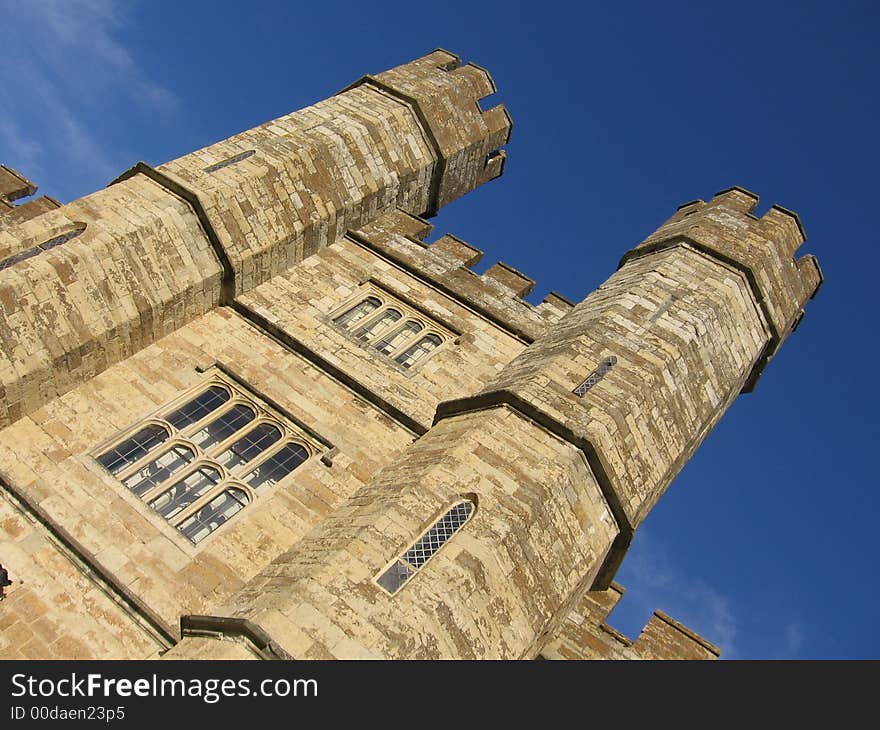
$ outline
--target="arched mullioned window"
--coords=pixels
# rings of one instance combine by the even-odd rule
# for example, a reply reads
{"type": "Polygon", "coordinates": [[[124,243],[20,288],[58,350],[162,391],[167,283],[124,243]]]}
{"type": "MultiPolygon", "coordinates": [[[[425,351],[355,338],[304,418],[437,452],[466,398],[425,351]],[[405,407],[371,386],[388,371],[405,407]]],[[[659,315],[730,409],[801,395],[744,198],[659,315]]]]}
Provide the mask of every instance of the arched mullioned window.
{"type": "Polygon", "coordinates": [[[347,332],[361,343],[406,369],[411,368],[444,343],[446,337],[452,337],[451,332],[414,306],[405,303],[384,290],[371,284],[358,298],[345,304],[330,316],[333,324],[347,332]]]}
{"type": "Polygon", "coordinates": [[[473,515],[476,505],[472,499],[465,499],[455,504],[440,517],[431,527],[376,578],[376,582],[389,593],[393,595],[419,571],[463,526],[473,515]]]}
{"type": "Polygon", "coordinates": [[[277,451],[265,460],[253,471],[243,478],[247,483],[257,491],[268,488],[282,479],[308,458],[309,452],[300,444],[293,442],[287,444],[281,449],[277,451]]]}
{"type": "Polygon", "coordinates": [[[136,462],[170,437],[168,430],[159,425],[151,424],[133,434],[100,456],[98,460],[107,470],[114,474],[118,473],[128,466],[136,462]]]}
{"type": "Polygon", "coordinates": [[[199,542],[254,500],[258,493],[266,492],[310,458],[313,451],[306,445],[307,441],[231,382],[215,382],[182,399],[182,404],[165,407],[145,425],[98,454],[95,458],[130,490],[192,542],[199,542]]]}
{"type": "Polygon", "coordinates": [[[229,400],[231,396],[228,390],[220,386],[212,386],[166,416],[167,420],[176,428],[181,429],[200,420],[217,409],[229,400]]]}
{"type": "Polygon", "coordinates": [[[378,351],[384,354],[391,354],[415,334],[421,332],[425,327],[418,322],[413,320],[408,320],[404,325],[377,342],[375,346],[378,351]]]}
{"type": "Polygon", "coordinates": [[[397,310],[392,308],[388,308],[359,328],[353,332],[354,336],[363,341],[370,341],[376,336],[384,332],[395,323],[402,318],[402,314],[397,310]]]}
{"type": "Polygon", "coordinates": [[[198,543],[236,514],[249,504],[250,498],[244,490],[231,486],[218,495],[207,504],[181,523],[178,529],[189,539],[194,543],[198,543]]]}

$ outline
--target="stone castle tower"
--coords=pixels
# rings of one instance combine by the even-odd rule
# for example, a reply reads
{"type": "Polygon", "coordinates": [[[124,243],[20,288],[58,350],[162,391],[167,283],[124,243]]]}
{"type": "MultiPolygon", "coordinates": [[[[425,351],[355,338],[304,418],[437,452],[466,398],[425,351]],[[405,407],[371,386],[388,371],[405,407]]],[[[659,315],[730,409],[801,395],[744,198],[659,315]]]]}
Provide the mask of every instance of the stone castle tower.
{"type": "Polygon", "coordinates": [[[512,121],[502,105],[483,111],[479,101],[496,91],[488,72],[440,49],[411,63],[361,80],[330,99],[154,168],[140,162],[105,189],[63,206],[48,197],[15,206],[36,188],[14,170],[0,167],[0,558],[14,581],[0,607],[0,654],[7,658],[594,658],[714,658],[718,649],[659,611],[634,643],[604,623],[622,589],[611,581],[638,526],[738,393],[750,391],[823,280],[815,257],[793,258],[805,235],[796,215],[778,206],[755,218],[756,196],[737,187],[683,206],[659,229],[625,255],[616,273],[576,306],[554,293],[536,307],[522,300],[535,282],[501,262],[475,275],[480,251],[451,234],[423,243],[440,207],[501,174],[512,121]]]}

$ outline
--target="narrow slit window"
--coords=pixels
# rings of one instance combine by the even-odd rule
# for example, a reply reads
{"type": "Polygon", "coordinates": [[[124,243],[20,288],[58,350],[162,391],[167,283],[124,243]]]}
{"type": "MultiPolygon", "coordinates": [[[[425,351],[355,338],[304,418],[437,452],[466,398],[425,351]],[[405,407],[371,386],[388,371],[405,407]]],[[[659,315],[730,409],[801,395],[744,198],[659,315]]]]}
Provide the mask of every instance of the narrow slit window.
{"type": "Polygon", "coordinates": [[[438,520],[389,567],[377,578],[377,584],[393,595],[443,547],[461,528],[471,517],[476,506],[472,500],[463,500],[452,507],[438,520]]]}
{"type": "Polygon", "coordinates": [[[410,337],[424,329],[422,325],[415,321],[411,320],[406,322],[403,326],[391,334],[379,341],[375,346],[378,351],[386,355],[391,353],[404,344],[410,337]]]}
{"type": "Polygon", "coordinates": [[[42,251],[46,251],[61,245],[77,237],[86,229],[86,223],[77,223],[72,229],[65,232],[23,251],[8,257],[0,261],[0,270],[8,268],[20,262],[37,255],[42,251]]]}
{"type": "Polygon", "coordinates": [[[210,173],[215,172],[226,167],[242,161],[254,155],[256,150],[249,150],[228,158],[205,168],[204,171],[210,173]]]}
{"type": "Polygon", "coordinates": [[[606,375],[613,367],[617,363],[617,359],[614,355],[602,360],[602,363],[591,373],[589,377],[573,390],[573,393],[579,397],[582,397],[606,375]]]}
{"type": "Polygon", "coordinates": [[[432,334],[424,337],[395,358],[394,360],[406,368],[412,367],[417,362],[426,356],[440,345],[442,341],[438,336],[432,334]]]}
{"type": "Polygon", "coordinates": [[[368,297],[363,300],[340,315],[333,320],[339,326],[349,329],[356,323],[377,309],[381,306],[381,301],[375,297],[368,297]]]}
{"type": "Polygon", "coordinates": [[[160,425],[149,425],[123,441],[98,457],[97,460],[109,471],[113,474],[117,474],[129,465],[133,464],[169,438],[169,432],[160,425]]]}

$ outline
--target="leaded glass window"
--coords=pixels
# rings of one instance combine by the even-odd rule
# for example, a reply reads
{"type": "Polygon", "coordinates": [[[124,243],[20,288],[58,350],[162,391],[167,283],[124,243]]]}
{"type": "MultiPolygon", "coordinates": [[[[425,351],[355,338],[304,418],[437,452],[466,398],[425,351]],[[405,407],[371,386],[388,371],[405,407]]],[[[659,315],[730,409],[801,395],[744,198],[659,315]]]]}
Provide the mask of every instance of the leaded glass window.
{"type": "Polygon", "coordinates": [[[178,529],[189,539],[194,543],[198,543],[223,524],[231,517],[246,507],[250,500],[246,492],[241,489],[232,487],[225,490],[206,505],[180,524],[178,529]]]}
{"type": "Polygon", "coordinates": [[[163,492],[150,503],[151,507],[168,520],[196,501],[199,497],[204,495],[214,486],[219,483],[222,477],[217,469],[205,466],[190,474],[163,492]]]}
{"type": "Polygon", "coordinates": [[[308,451],[300,444],[294,442],[285,445],[265,460],[253,471],[243,479],[257,491],[270,487],[282,479],[296,468],[308,458],[308,451]]]}
{"type": "Polygon", "coordinates": [[[158,425],[150,425],[137,432],[98,457],[98,461],[111,473],[116,474],[143,457],[167,439],[169,435],[168,431],[163,427],[158,425]]]}
{"type": "Polygon", "coordinates": [[[256,415],[253,409],[246,405],[238,404],[207,424],[192,436],[192,440],[203,449],[207,450],[231,436],[237,431],[252,421],[256,415]]]}
{"type": "Polygon", "coordinates": [[[616,356],[610,356],[602,361],[602,363],[572,392],[579,397],[582,397],[606,375],[613,367],[617,362],[616,356]]]}
{"type": "Polygon", "coordinates": [[[179,445],[173,447],[154,459],[150,461],[135,472],[122,481],[136,495],[141,496],[154,487],[160,484],[191,462],[194,458],[194,453],[191,448],[179,445]]]}
{"type": "Polygon", "coordinates": [[[212,386],[182,406],[166,416],[167,420],[176,428],[181,429],[200,420],[218,408],[230,399],[230,394],[226,389],[220,386],[212,386]]]}
{"type": "Polygon", "coordinates": [[[462,527],[471,517],[476,506],[472,500],[463,500],[452,507],[439,519],[390,566],[376,579],[378,584],[393,595],[421,569],[462,527]]]}
{"type": "Polygon", "coordinates": [[[366,341],[372,340],[376,335],[381,333],[388,329],[391,325],[401,319],[402,315],[398,310],[389,308],[384,311],[380,315],[361,327],[354,331],[354,336],[361,340],[366,341]]]}

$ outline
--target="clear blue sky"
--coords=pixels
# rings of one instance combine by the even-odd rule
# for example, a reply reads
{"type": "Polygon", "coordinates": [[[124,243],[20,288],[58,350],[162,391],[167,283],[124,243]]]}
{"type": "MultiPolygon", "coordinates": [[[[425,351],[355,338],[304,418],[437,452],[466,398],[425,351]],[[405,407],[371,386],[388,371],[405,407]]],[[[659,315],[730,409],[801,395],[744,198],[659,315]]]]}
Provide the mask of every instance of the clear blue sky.
{"type": "Polygon", "coordinates": [[[328,96],[364,74],[381,71],[442,46],[490,69],[515,122],[505,175],[445,209],[433,222],[487,251],[480,272],[499,258],[537,279],[536,302],[552,289],[578,301],[613,272],[622,254],[665,220],[679,204],[737,184],[761,195],[759,213],[775,202],[800,213],[809,236],[803,249],[818,255],[827,280],[801,326],[770,365],[754,394],[739,398],[645,523],[617,578],[629,589],[611,622],[633,636],[658,606],[722,646],[728,658],[879,658],[878,538],[877,416],[876,231],[880,57],[880,6],[875,2],[730,3],[296,2],[0,1],[0,157],[64,202],[98,189],[138,160],[160,163],[328,96]]]}

